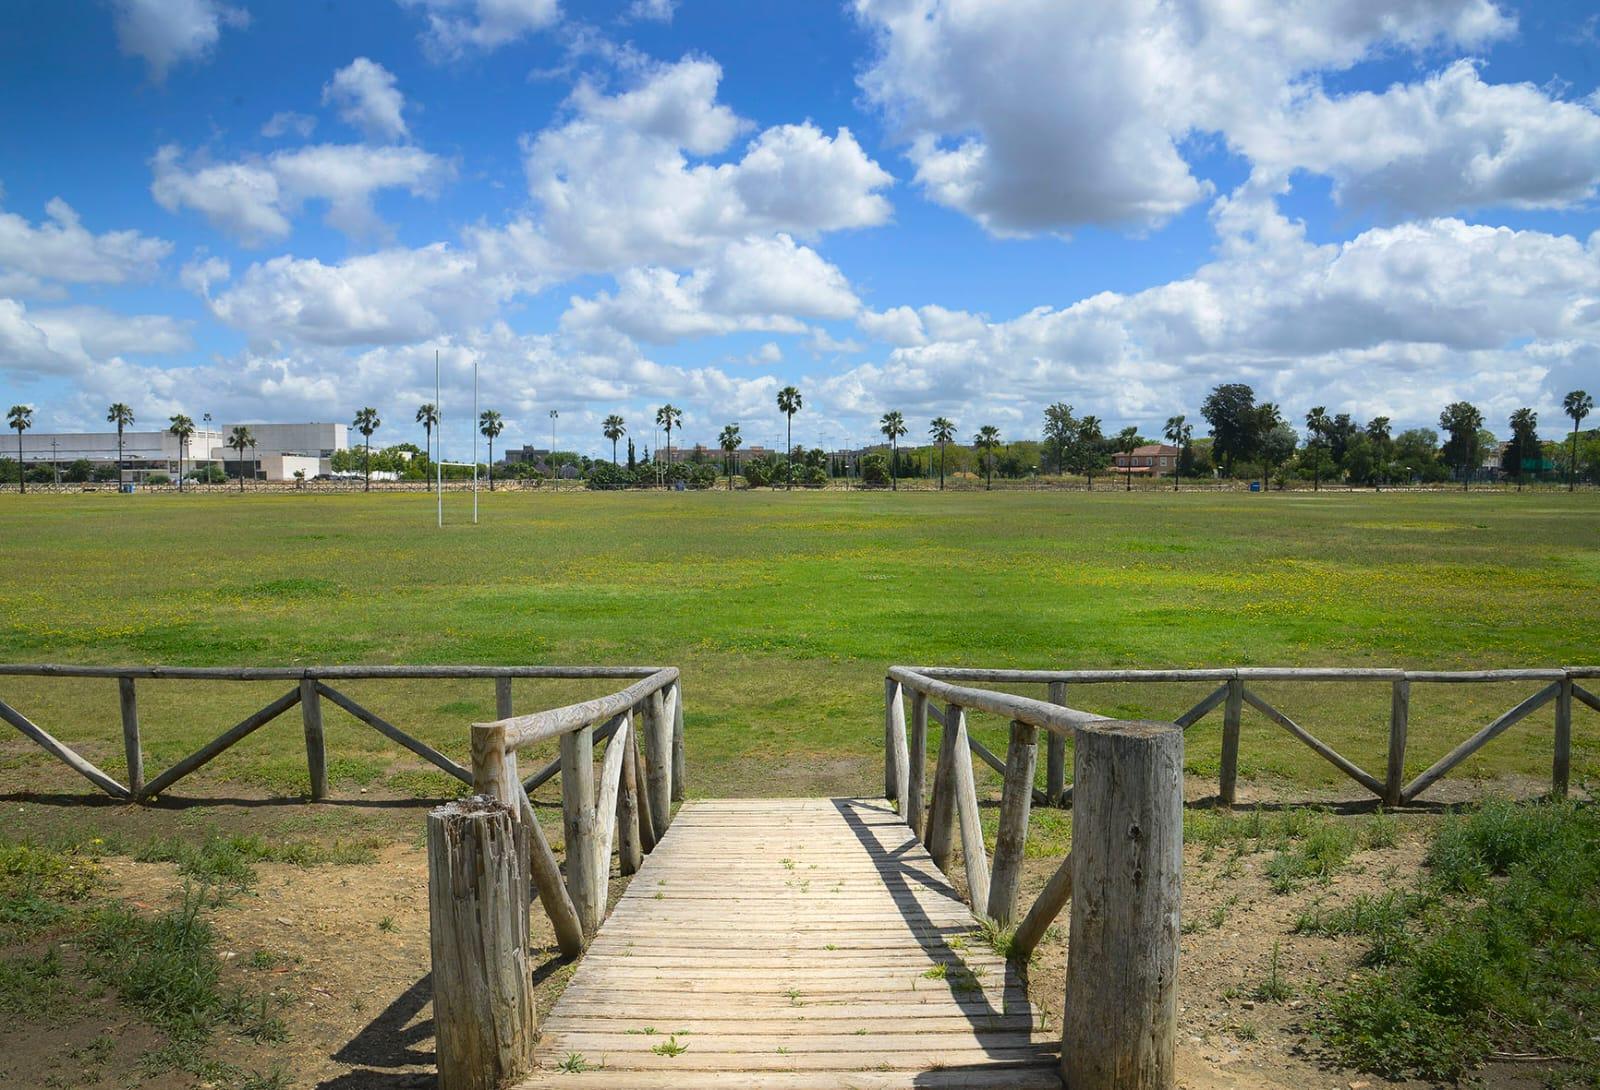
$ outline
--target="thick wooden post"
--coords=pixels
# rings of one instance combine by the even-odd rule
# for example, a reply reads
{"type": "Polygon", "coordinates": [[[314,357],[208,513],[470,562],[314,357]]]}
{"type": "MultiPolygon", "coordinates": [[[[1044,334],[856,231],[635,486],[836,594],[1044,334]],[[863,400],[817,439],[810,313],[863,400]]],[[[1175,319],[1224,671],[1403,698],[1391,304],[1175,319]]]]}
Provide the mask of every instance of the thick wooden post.
{"type": "Polygon", "coordinates": [[[131,796],[136,799],[142,794],[144,785],[143,761],[135,684],[133,677],[122,677],[118,679],[119,697],[127,771],[127,785],[131,796]]]}
{"type": "Polygon", "coordinates": [[[1219,784],[1219,799],[1223,805],[1231,807],[1235,804],[1237,774],[1244,687],[1243,681],[1236,677],[1228,680],[1221,749],[1219,784]]]}
{"type": "Polygon", "coordinates": [[[1171,723],[1107,721],[1080,726],[1075,735],[1072,907],[1061,1068],[1067,1090],[1171,1090],[1175,1083],[1174,1055],[1181,897],[1183,748],[1182,731],[1171,723]]]}
{"type": "Polygon", "coordinates": [[[910,828],[920,838],[924,835],[926,815],[925,811],[928,709],[928,699],[925,693],[913,691],[908,759],[907,804],[902,811],[910,828]]]}
{"type": "Polygon", "coordinates": [[[599,928],[603,895],[597,887],[595,855],[599,846],[596,824],[593,761],[593,725],[588,725],[561,735],[563,829],[566,852],[566,880],[568,889],[586,935],[592,936],[599,928]]]}
{"type": "Polygon", "coordinates": [[[622,876],[635,874],[642,864],[643,854],[640,823],[637,761],[631,713],[626,713],[628,730],[625,738],[613,737],[612,745],[623,744],[623,764],[616,816],[619,841],[619,868],[622,876]]]}
{"type": "Polygon", "coordinates": [[[504,720],[513,716],[512,685],[512,678],[503,676],[495,678],[496,708],[496,718],[504,720]]]}
{"type": "Polygon", "coordinates": [[[306,677],[300,680],[300,698],[310,785],[310,797],[312,801],[320,801],[326,798],[328,789],[325,743],[320,691],[314,678],[306,677]]]}
{"type": "Polygon", "coordinates": [[[1552,769],[1552,795],[1557,798],[1565,798],[1568,793],[1570,779],[1573,681],[1569,674],[1560,681],[1556,699],[1553,764],[1552,769]]]}
{"type": "Polygon", "coordinates": [[[958,729],[957,724],[964,723],[964,711],[957,706],[948,704],[943,722],[933,791],[929,809],[927,832],[924,840],[930,855],[941,871],[948,874],[953,849],[956,779],[955,765],[958,747],[965,749],[964,729],[958,729]]]}
{"type": "Polygon", "coordinates": [[[901,685],[892,678],[885,679],[884,749],[885,775],[884,799],[897,799],[899,792],[895,759],[894,732],[895,709],[900,705],[901,685]]]}
{"type": "Polygon", "coordinates": [[[986,912],[989,899],[989,871],[977,800],[975,782],[964,709],[952,708],[954,719],[947,722],[947,729],[954,735],[953,772],[952,780],[969,898],[974,913],[982,914],[986,912]]]}
{"type": "Polygon", "coordinates": [[[1036,760],[1037,728],[1014,720],[1011,726],[1001,807],[986,914],[1001,927],[1008,927],[1014,921],[1032,800],[1036,760]]]}
{"type": "Polygon", "coordinates": [[[644,855],[654,851],[657,841],[649,789],[647,768],[648,763],[639,746],[638,737],[641,732],[647,735],[651,729],[647,705],[641,709],[637,709],[636,729],[631,733],[630,744],[634,766],[641,846],[644,855]]]}
{"type": "MultiPolygon", "coordinates": [[[[1053,806],[1060,806],[1065,789],[1065,765],[1066,737],[1052,731],[1047,733],[1046,801],[1053,806]]],[[[1067,695],[1067,686],[1065,682],[1050,682],[1048,689],[1048,699],[1050,703],[1066,707],[1067,695]]]]}
{"type": "Polygon", "coordinates": [[[897,811],[904,818],[908,818],[908,802],[910,773],[902,688],[897,683],[894,688],[894,696],[889,706],[889,743],[888,758],[891,763],[895,788],[894,796],[897,811]]]}
{"type": "Polygon", "coordinates": [[[1410,693],[1410,679],[1402,678],[1393,682],[1388,752],[1382,802],[1387,807],[1400,806],[1404,784],[1405,760],[1407,745],[1410,693]]]}
{"type": "Polygon", "coordinates": [[[427,816],[427,838],[432,986],[440,1090],[493,1090],[531,1070],[537,1023],[528,950],[530,886],[522,861],[527,855],[527,824],[514,819],[511,810],[493,799],[479,796],[438,807],[427,816]]]}
{"type": "Polygon", "coordinates": [[[643,754],[645,759],[652,822],[657,842],[663,837],[670,823],[671,809],[671,756],[672,714],[663,691],[659,690],[648,697],[643,754]]]}
{"type": "Polygon", "coordinates": [[[680,802],[684,800],[686,789],[686,761],[683,694],[681,680],[672,686],[673,696],[671,703],[673,708],[671,778],[671,800],[680,802]]]}

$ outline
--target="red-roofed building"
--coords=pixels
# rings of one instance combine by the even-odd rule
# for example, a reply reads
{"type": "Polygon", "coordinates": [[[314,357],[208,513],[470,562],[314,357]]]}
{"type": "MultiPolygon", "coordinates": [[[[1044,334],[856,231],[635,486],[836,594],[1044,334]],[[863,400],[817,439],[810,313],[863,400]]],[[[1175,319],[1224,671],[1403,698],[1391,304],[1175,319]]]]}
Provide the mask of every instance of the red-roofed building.
{"type": "Polygon", "coordinates": [[[1176,467],[1179,451],[1178,447],[1162,444],[1148,444],[1136,448],[1130,453],[1115,453],[1112,457],[1114,472],[1135,475],[1170,475],[1176,467]]]}

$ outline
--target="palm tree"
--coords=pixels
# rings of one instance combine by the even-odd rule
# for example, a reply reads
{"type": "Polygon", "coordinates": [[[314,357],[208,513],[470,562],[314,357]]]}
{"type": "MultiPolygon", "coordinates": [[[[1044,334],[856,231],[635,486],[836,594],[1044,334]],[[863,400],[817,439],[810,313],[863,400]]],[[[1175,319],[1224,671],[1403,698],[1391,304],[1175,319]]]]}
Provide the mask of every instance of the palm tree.
{"type": "Polygon", "coordinates": [[[190,440],[195,430],[195,425],[191,417],[180,413],[169,418],[169,433],[178,438],[179,446],[178,489],[181,494],[183,489],[185,459],[190,440]]]}
{"type": "Polygon", "coordinates": [[[1079,421],[1079,437],[1088,490],[1093,491],[1093,470],[1100,467],[1100,460],[1103,456],[1103,444],[1102,423],[1098,417],[1093,415],[1086,415],[1079,421]]]}
{"type": "Polygon", "coordinates": [[[733,490],[734,453],[742,443],[740,427],[736,422],[724,426],[719,437],[719,445],[726,455],[728,462],[728,489],[733,490]]]}
{"type": "Polygon", "coordinates": [[[666,472],[671,473],[671,435],[673,428],[681,422],[683,415],[682,410],[668,403],[657,410],[655,419],[658,426],[664,428],[666,433],[666,472]]]}
{"type": "Polygon", "coordinates": [[[29,406],[19,404],[11,407],[8,412],[8,425],[18,433],[18,472],[19,494],[26,494],[23,460],[23,445],[22,440],[23,432],[31,427],[33,409],[29,406]]]}
{"type": "Polygon", "coordinates": [[[109,406],[106,419],[116,425],[118,438],[118,469],[119,477],[118,482],[120,487],[122,473],[125,472],[124,455],[124,429],[133,423],[135,418],[134,414],[130,407],[120,401],[109,406]]]}
{"type": "Polygon", "coordinates": [[[503,431],[503,422],[501,414],[494,410],[485,410],[480,413],[479,422],[480,433],[488,439],[488,481],[489,491],[494,491],[493,465],[493,451],[494,441],[503,431]]]}
{"type": "Polygon", "coordinates": [[[1373,447],[1378,468],[1375,487],[1381,493],[1382,484],[1386,481],[1392,461],[1393,445],[1391,420],[1388,416],[1378,416],[1371,419],[1366,426],[1365,435],[1373,447]]]}
{"type": "Polygon", "coordinates": [[[792,418],[802,407],[802,395],[796,387],[789,385],[777,393],[777,407],[785,414],[787,431],[786,436],[789,471],[787,475],[786,489],[792,489],[794,471],[792,435],[792,418]]]}
{"type": "Polygon", "coordinates": [[[903,415],[898,411],[888,411],[880,419],[879,431],[888,438],[891,448],[890,466],[892,490],[897,490],[897,439],[908,434],[903,415]]]}
{"type": "Polygon", "coordinates": [[[365,451],[364,468],[365,480],[364,491],[370,491],[370,442],[372,434],[382,426],[377,410],[372,407],[364,407],[355,414],[352,424],[365,439],[365,451]]]}
{"type": "Polygon", "coordinates": [[[945,490],[945,461],[946,445],[954,439],[955,431],[954,423],[941,415],[930,422],[929,434],[931,439],[939,445],[940,454],[939,469],[939,490],[945,490]]]}
{"type": "Polygon", "coordinates": [[[1316,406],[1307,412],[1305,419],[1310,438],[1307,446],[1316,448],[1317,452],[1313,459],[1314,479],[1314,491],[1320,491],[1321,447],[1331,422],[1324,406],[1316,406]]]}
{"type": "Polygon", "coordinates": [[[1184,452],[1188,447],[1192,434],[1192,426],[1187,423],[1184,415],[1180,414],[1169,418],[1163,430],[1163,436],[1179,450],[1174,462],[1174,492],[1179,490],[1180,470],[1184,452]]]}
{"type": "Polygon", "coordinates": [[[241,494],[244,490],[244,452],[246,448],[254,446],[255,440],[248,427],[243,425],[235,425],[225,441],[226,446],[238,452],[239,464],[238,476],[241,494]]]}
{"type": "Polygon", "coordinates": [[[1125,456],[1125,465],[1126,491],[1131,493],[1131,485],[1133,464],[1132,453],[1139,445],[1139,435],[1136,427],[1130,426],[1121,430],[1116,437],[1117,450],[1125,456]]]}
{"type": "Polygon", "coordinates": [[[1569,492],[1574,490],[1577,464],[1577,442],[1579,425],[1593,409],[1594,401],[1591,395],[1581,390],[1575,390],[1566,394],[1563,400],[1563,412],[1572,419],[1574,425],[1571,438],[1569,476],[1569,492]]]}
{"type": "Polygon", "coordinates": [[[418,408],[415,415],[415,421],[424,425],[427,448],[427,457],[432,460],[433,449],[431,445],[431,432],[439,423],[439,412],[437,406],[432,403],[425,403],[418,408]]]}
{"type": "Polygon", "coordinates": [[[617,450],[617,443],[626,433],[626,425],[623,417],[617,414],[610,414],[603,421],[603,435],[611,441],[613,446],[613,463],[615,467],[618,463],[617,450]]]}
{"type": "Polygon", "coordinates": [[[983,425],[973,439],[973,446],[983,452],[985,457],[986,477],[986,490],[992,489],[992,479],[994,464],[993,452],[1001,444],[1001,438],[998,429],[992,425],[983,425]]]}

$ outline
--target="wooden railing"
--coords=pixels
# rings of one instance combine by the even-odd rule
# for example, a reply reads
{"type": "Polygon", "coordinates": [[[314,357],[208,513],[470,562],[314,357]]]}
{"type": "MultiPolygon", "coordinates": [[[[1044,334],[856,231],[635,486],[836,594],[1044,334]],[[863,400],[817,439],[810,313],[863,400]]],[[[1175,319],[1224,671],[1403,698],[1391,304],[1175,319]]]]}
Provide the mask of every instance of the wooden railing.
{"type": "Polygon", "coordinates": [[[601,925],[607,905],[611,854],[615,846],[621,876],[633,875],[670,826],[672,800],[682,797],[684,775],[683,710],[678,669],[658,668],[618,692],[593,700],[528,715],[505,717],[471,726],[472,798],[435,809],[428,817],[430,931],[440,1084],[442,1088],[498,1086],[528,1070],[536,1031],[529,949],[530,888],[537,891],[564,956],[577,957],[601,925]],[[529,785],[559,771],[562,787],[565,877],[536,817],[517,766],[518,750],[558,738],[561,752],[555,767],[528,779],[529,785]],[[606,746],[597,779],[594,768],[596,743],[606,746]]]}
{"type": "MultiPolygon", "coordinates": [[[[513,715],[512,684],[515,679],[572,680],[628,680],[652,677],[657,667],[567,666],[494,666],[370,665],[299,667],[86,666],[47,664],[0,664],[0,676],[115,680],[117,684],[128,782],[122,783],[1,698],[0,718],[112,797],[132,801],[151,799],[215,759],[229,748],[299,704],[312,801],[322,801],[329,794],[323,720],[323,699],[464,783],[474,782],[470,770],[351,698],[332,684],[355,680],[482,679],[494,681],[497,716],[505,720],[513,715]],[[154,777],[146,779],[136,683],[141,680],[235,682],[291,682],[288,690],[154,777]]],[[[560,773],[559,759],[529,777],[525,785],[530,792],[560,773]]],[[[674,729],[679,791],[683,782],[681,718],[674,729]]]]}
{"type": "Polygon", "coordinates": [[[1014,694],[953,684],[926,671],[893,666],[886,681],[886,792],[940,869],[949,872],[957,833],[973,912],[1011,934],[1009,955],[1025,964],[1069,899],[1073,910],[1061,1063],[1068,1085],[1085,1090],[1171,1090],[1176,1026],[1176,977],[1182,868],[1183,730],[1174,723],[1120,721],[1014,694]],[[1037,742],[1041,730],[1051,742],[1074,738],[1074,845],[1020,922],[1017,911],[1030,814],[1034,802],[1037,742]],[[1010,743],[1000,768],[1004,781],[993,860],[988,860],[972,763],[973,752],[987,754],[968,734],[969,709],[999,715],[1010,721],[1010,743]],[[924,806],[929,720],[941,726],[932,793],[924,806]],[[909,733],[904,697],[910,693],[909,733]]]}

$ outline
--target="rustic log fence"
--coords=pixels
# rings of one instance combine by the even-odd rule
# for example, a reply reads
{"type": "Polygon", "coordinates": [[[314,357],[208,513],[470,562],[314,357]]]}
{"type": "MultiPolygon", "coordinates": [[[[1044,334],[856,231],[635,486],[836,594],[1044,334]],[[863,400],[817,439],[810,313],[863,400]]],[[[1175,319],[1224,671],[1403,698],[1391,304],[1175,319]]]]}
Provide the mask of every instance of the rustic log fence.
{"type": "Polygon", "coordinates": [[[684,769],[682,695],[677,668],[656,669],[625,688],[601,698],[528,715],[504,715],[495,721],[473,724],[471,731],[472,798],[435,809],[428,818],[430,929],[439,1079],[443,1090],[497,1087],[530,1070],[536,1033],[528,942],[529,888],[537,892],[564,956],[577,957],[600,927],[606,910],[613,847],[621,876],[633,875],[670,826],[672,800],[682,797],[684,769]],[[560,743],[557,766],[530,777],[528,783],[560,773],[566,865],[564,875],[534,813],[517,765],[517,751],[554,738],[560,743]],[[596,777],[595,748],[606,745],[596,777]]]}
{"type": "MultiPolygon", "coordinates": [[[[367,665],[307,667],[84,666],[37,664],[0,664],[0,677],[29,677],[99,679],[116,682],[127,770],[126,783],[119,781],[0,697],[0,718],[114,799],[139,802],[150,800],[221,755],[232,746],[299,705],[312,801],[328,798],[328,784],[323,701],[330,703],[463,783],[473,783],[472,771],[364,706],[334,686],[352,680],[410,680],[481,679],[494,681],[498,717],[512,716],[512,682],[518,679],[561,680],[637,680],[654,676],[660,668],[615,666],[449,666],[367,665]],[[138,681],[285,682],[289,689],[160,773],[147,779],[137,685],[138,681]]],[[[680,709],[675,720],[673,738],[679,799],[685,778],[681,753],[683,732],[680,709]]],[[[527,778],[527,790],[532,791],[561,772],[558,759],[527,778]]]]}

